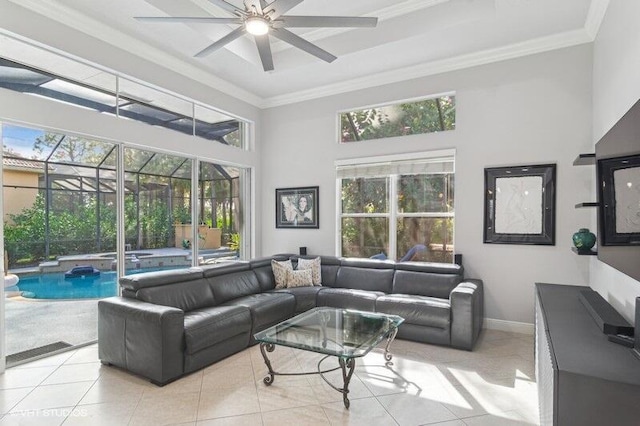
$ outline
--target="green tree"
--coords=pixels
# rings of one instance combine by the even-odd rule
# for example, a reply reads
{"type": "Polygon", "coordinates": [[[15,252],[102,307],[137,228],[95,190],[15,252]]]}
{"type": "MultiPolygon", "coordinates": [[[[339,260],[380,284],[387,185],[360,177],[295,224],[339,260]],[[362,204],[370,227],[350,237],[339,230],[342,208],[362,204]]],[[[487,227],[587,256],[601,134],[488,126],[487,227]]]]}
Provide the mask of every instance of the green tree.
{"type": "Polygon", "coordinates": [[[341,126],[342,142],[347,142],[376,139],[388,137],[418,134],[455,129],[455,97],[446,96],[438,98],[430,99],[356,111],[341,114],[341,126]]]}

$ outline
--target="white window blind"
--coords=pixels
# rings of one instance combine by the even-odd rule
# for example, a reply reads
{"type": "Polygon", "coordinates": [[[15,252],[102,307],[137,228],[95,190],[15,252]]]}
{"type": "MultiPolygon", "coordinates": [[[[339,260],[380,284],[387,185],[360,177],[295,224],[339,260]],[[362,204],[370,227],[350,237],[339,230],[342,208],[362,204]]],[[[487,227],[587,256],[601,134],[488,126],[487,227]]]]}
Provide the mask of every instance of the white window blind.
{"type": "Polygon", "coordinates": [[[336,166],[337,179],[349,178],[380,177],[388,176],[394,174],[401,175],[454,173],[454,156],[447,156],[445,157],[423,159],[381,162],[375,162],[363,164],[346,164],[336,166]]]}

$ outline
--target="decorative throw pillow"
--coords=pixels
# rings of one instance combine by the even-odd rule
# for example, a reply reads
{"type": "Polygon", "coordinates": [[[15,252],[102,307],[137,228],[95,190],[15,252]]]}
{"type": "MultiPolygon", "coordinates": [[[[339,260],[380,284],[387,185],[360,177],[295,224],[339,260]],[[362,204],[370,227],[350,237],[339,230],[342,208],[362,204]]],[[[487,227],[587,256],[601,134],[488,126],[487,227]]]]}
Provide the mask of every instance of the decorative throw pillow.
{"type": "Polygon", "coordinates": [[[312,259],[308,259],[298,258],[298,265],[297,270],[311,270],[312,274],[313,285],[317,285],[317,286],[321,285],[321,261],[320,256],[312,259]]]}
{"type": "Polygon", "coordinates": [[[293,268],[291,260],[281,261],[277,261],[272,259],[271,264],[276,284],[275,288],[279,289],[287,287],[287,271],[293,271],[293,268]]]}
{"type": "Polygon", "coordinates": [[[287,288],[307,286],[313,286],[312,274],[311,270],[287,270],[287,288]]]}

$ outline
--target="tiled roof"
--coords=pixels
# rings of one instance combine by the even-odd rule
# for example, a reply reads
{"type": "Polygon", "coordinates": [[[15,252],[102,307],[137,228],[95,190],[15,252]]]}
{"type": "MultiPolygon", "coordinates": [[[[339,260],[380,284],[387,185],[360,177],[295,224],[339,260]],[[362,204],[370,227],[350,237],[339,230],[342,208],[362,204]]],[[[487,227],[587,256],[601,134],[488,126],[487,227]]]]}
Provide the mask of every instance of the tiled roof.
{"type": "Polygon", "coordinates": [[[11,157],[4,157],[3,160],[3,166],[9,168],[29,169],[43,171],[43,162],[11,157]]]}

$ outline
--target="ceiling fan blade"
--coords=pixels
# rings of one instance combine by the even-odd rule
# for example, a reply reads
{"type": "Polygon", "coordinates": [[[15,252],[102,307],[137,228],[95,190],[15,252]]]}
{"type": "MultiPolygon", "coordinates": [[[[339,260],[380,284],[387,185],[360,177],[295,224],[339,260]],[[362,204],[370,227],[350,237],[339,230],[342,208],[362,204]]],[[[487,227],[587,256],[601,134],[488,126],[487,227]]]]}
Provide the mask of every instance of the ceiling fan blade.
{"type": "Polygon", "coordinates": [[[283,22],[282,27],[375,27],[377,24],[378,18],[374,17],[353,17],[331,16],[282,16],[277,20],[283,22]]]}
{"type": "Polygon", "coordinates": [[[289,10],[301,3],[304,0],[275,0],[266,7],[263,8],[264,15],[269,14],[269,16],[272,20],[277,18],[284,14],[289,10]]]}
{"type": "Polygon", "coordinates": [[[134,19],[144,22],[158,22],[191,23],[202,23],[225,24],[241,24],[242,20],[238,18],[229,18],[207,17],[134,17],[134,19]]]}
{"type": "Polygon", "coordinates": [[[241,14],[239,15],[244,14],[244,11],[227,2],[223,0],[207,0],[211,3],[231,13],[236,15],[241,14]]]}
{"type": "Polygon", "coordinates": [[[273,28],[271,34],[275,37],[292,45],[327,62],[333,62],[337,57],[291,32],[285,29],[279,28],[280,29],[273,28]]]}
{"type": "Polygon", "coordinates": [[[244,4],[247,12],[253,13],[255,11],[258,15],[262,15],[263,13],[263,8],[262,1],[260,0],[244,0],[244,4]]]}
{"type": "Polygon", "coordinates": [[[274,69],[272,53],[271,52],[270,43],[268,34],[258,36],[254,36],[255,40],[262,63],[264,71],[271,71],[274,69]]]}
{"type": "Polygon", "coordinates": [[[238,38],[244,34],[245,30],[244,26],[241,26],[215,42],[193,56],[198,57],[202,57],[206,56],[234,40],[238,38]]]}

